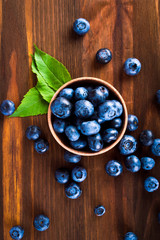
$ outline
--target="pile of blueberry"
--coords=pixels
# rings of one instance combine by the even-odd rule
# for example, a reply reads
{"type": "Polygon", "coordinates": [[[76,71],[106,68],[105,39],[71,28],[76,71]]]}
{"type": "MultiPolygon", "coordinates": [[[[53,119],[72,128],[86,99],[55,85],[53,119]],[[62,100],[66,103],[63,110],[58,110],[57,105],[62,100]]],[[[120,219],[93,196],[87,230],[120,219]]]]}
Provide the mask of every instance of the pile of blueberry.
{"type": "Polygon", "coordinates": [[[60,92],[58,97],[51,103],[51,110],[53,114],[53,126],[54,130],[58,133],[62,140],[70,144],[71,147],[78,150],[83,149],[90,149],[91,151],[98,152],[104,147],[110,144],[111,142],[116,140],[118,136],[118,132],[122,125],[123,109],[122,105],[115,97],[105,86],[101,86],[89,87],[79,87],[65,88],[60,92]]]}
{"type": "Polygon", "coordinates": [[[49,148],[49,144],[47,140],[40,138],[41,134],[41,131],[39,127],[34,125],[32,125],[28,127],[26,131],[26,137],[30,140],[34,140],[35,142],[34,141],[34,146],[35,150],[39,153],[43,153],[47,151],[49,148]]]}

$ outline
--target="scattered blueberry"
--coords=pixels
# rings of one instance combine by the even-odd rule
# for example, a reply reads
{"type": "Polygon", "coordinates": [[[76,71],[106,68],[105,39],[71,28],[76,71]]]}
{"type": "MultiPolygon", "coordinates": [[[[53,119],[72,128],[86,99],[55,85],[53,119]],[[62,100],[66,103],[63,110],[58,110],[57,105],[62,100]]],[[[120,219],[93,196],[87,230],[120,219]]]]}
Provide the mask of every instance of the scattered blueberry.
{"type": "Polygon", "coordinates": [[[82,35],[86,34],[89,30],[90,29],[90,25],[88,21],[87,20],[83,18],[80,18],[76,20],[73,25],[73,29],[78,35],[82,35]]]}
{"type": "Polygon", "coordinates": [[[40,231],[44,231],[48,229],[50,224],[50,221],[48,217],[44,215],[41,214],[41,215],[36,216],[34,220],[33,224],[36,229],[36,230],[40,231]]]}
{"type": "Polygon", "coordinates": [[[103,139],[106,143],[110,143],[111,141],[115,141],[117,139],[118,135],[118,131],[116,129],[112,128],[110,128],[106,129],[103,133],[103,139]]]}
{"type": "Polygon", "coordinates": [[[71,114],[72,105],[69,101],[69,100],[63,97],[59,97],[55,99],[51,104],[51,110],[52,112],[56,117],[64,119],[65,118],[69,117],[71,114]]]}
{"type": "Polygon", "coordinates": [[[125,240],[138,240],[138,238],[133,232],[129,232],[125,234],[124,239],[125,240]]]}
{"type": "Polygon", "coordinates": [[[74,154],[68,151],[65,151],[64,154],[64,158],[66,162],[73,163],[77,163],[81,160],[81,156],[76,154],[74,154]]]}
{"type": "Polygon", "coordinates": [[[91,116],[94,112],[94,107],[92,103],[87,100],[80,100],[76,102],[75,105],[75,115],[80,118],[87,118],[91,116]]]}
{"type": "Polygon", "coordinates": [[[146,170],[150,170],[155,166],[155,162],[153,158],[147,157],[142,157],[141,160],[141,164],[143,169],[146,170]]]}
{"type": "Polygon", "coordinates": [[[9,232],[11,238],[17,240],[18,240],[22,239],[24,235],[24,231],[22,227],[20,226],[15,226],[11,228],[9,232]]]}
{"type": "Polygon", "coordinates": [[[122,173],[123,169],[122,164],[119,162],[115,160],[112,160],[108,162],[105,167],[107,174],[114,177],[118,176],[122,173]]]}
{"type": "Polygon", "coordinates": [[[5,100],[1,103],[0,107],[0,111],[3,115],[8,116],[12,115],[15,110],[15,105],[13,101],[9,100],[5,100]]]}
{"type": "Polygon", "coordinates": [[[95,152],[96,152],[100,151],[103,147],[103,142],[100,134],[98,132],[98,134],[90,136],[88,136],[88,145],[91,150],[95,152]]]}
{"type": "Polygon", "coordinates": [[[41,131],[39,127],[32,125],[33,126],[29,126],[26,131],[25,133],[27,138],[30,140],[36,140],[40,137],[41,133],[41,131]]]}
{"type": "Polygon", "coordinates": [[[81,126],[81,133],[84,135],[88,136],[96,134],[100,131],[101,126],[99,125],[97,121],[93,120],[91,121],[87,121],[82,123],[81,126]]]}
{"type": "Polygon", "coordinates": [[[111,124],[113,128],[120,128],[122,126],[122,122],[121,118],[116,118],[112,120],[111,124]]]}
{"type": "Polygon", "coordinates": [[[158,189],[159,185],[159,181],[154,177],[149,177],[145,179],[144,183],[144,187],[146,191],[151,192],[156,191],[158,189]]]}
{"type": "Polygon", "coordinates": [[[72,182],[66,186],[65,189],[65,193],[68,198],[72,199],[76,199],[81,196],[82,192],[82,191],[78,184],[73,182],[72,182]]]}
{"type": "Polygon", "coordinates": [[[121,116],[122,112],[123,112],[123,108],[121,103],[115,100],[106,100],[105,102],[100,105],[99,104],[98,110],[98,114],[100,118],[106,121],[109,121],[117,117],[121,116]]]}
{"type": "Polygon", "coordinates": [[[94,212],[96,216],[101,216],[105,214],[105,207],[101,205],[97,205],[99,206],[95,207],[94,212]]]}
{"type": "Polygon", "coordinates": [[[101,103],[103,103],[109,95],[109,93],[108,89],[104,86],[99,86],[93,89],[93,90],[89,92],[88,98],[92,103],[95,107],[101,103]]]}
{"type": "Polygon", "coordinates": [[[69,100],[73,100],[72,99],[74,95],[74,90],[71,88],[64,88],[64,90],[63,88],[59,94],[60,97],[63,97],[69,100]]]}
{"type": "Polygon", "coordinates": [[[72,171],[71,175],[73,180],[76,182],[82,182],[86,179],[87,175],[87,173],[86,169],[82,167],[76,166],[72,171]]]}
{"type": "Polygon", "coordinates": [[[112,58],[112,54],[110,50],[106,48],[101,48],[103,49],[99,49],[96,54],[96,57],[97,61],[103,64],[105,64],[110,62],[112,58]]]}
{"type": "Polygon", "coordinates": [[[68,182],[69,178],[69,171],[67,169],[61,168],[62,169],[57,169],[55,172],[55,177],[56,181],[62,184],[64,184],[68,182]]]}
{"type": "Polygon", "coordinates": [[[120,153],[123,155],[127,155],[131,154],[135,152],[137,148],[137,142],[135,138],[133,136],[129,135],[124,135],[120,142],[119,147],[120,153]]]}
{"type": "Polygon", "coordinates": [[[157,103],[160,104],[160,88],[156,93],[156,95],[157,103]]]}
{"type": "Polygon", "coordinates": [[[152,153],[156,156],[160,156],[160,139],[154,139],[153,143],[151,147],[151,149],[152,153]]]}
{"type": "Polygon", "coordinates": [[[129,58],[125,61],[124,66],[124,70],[126,74],[130,76],[134,76],[138,74],[140,72],[141,68],[141,64],[139,60],[135,58],[129,58]]]}
{"type": "Polygon", "coordinates": [[[152,145],[154,138],[153,134],[151,130],[145,130],[141,132],[140,137],[140,141],[144,146],[148,146],[152,145]]]}
{"type": "Polygon", "coordinates": [[[65,129],[66,124],[64,120],[56,118],[53,122],[53,127],[55,131],[55,132],[59,133],[63,133],[65,129]]]}
{"type": "Polygon", "coordinates": [[[139,124],[138,118],[134,115],[129,114],[128,117],[128,121],[127,130],[131,131],[135,131],[138,127],[138,122],[139,124]]]}
{"type": "Polygon", "coordinates": [[[79,150],[85,148],[87,145],[87,141],[84,139],[80,138],[76,141],[70,141],[70,144],[74,149],[79,150]]]}
{"type": "Polygon", "coordinates": [[[69,140],[72,141],[77,141],[79,139],[80,135],[80,134],[75,126],[69,125],[71,126],[67,126],[65,130],[65,133],[69,140]]]}
{"type": "Polygon", "coordinates": [[[75,98],[78,100],[83,100],[87,98],[88,96],[88,90],[86,88],[82,87],[78,87],[77,89],[76,87],[75,94],[75,98]]]}
{"type": "Polygon", "coordinates": [[[49,144],[47,140],[41,139],[37,139],[34,144],[34,146],[35,150],[39,153],[45,153],[49,148],[49,144]]]}
{"type": "Polygon", "coordinates": [[[138,172],[140,170],[141,166],[141,162],[138,157],[134,155],[131,155],[127,157],[125,161],[125,165],[127,169],[128,170],[132,172],[138,172]]]}

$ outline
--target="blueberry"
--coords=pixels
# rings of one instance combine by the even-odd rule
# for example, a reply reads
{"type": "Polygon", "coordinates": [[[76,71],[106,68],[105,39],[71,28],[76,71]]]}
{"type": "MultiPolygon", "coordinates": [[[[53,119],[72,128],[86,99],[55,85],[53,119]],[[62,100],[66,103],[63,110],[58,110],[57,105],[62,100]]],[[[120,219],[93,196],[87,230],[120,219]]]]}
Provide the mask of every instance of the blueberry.
{"type": "Polygon", "coordinates": [[[118,131],[116,129],[112,128],[110,128],[106,129],[103,133],[103,139],[106,143],[110,143],[111,141],[115,141],[117,139],[118,135],[118,131]]]}
{"type": "Polygon", "coordinates": [[[82,123],[81,126],[81,133],[88,136],[96,134],[100,131],[101,126],[99,125],[97,121],[93,120],[91,121],[87,121],[82,123]]]}
{"type": "Polygon", "coordinates": [[[128,170],[132,172],[138,172],[140,170],[141,166],[141,162],[138,157],[134,155],[131,155],[127,157],[125,161],[125,165],[127,169],[128,170]]]}
{"type": "Polygon", "coordinates": [[[33,224],[36,229],[36,230],[40,231],[44,231],[48,229],[50,224],[50,221],[48,217],[44,215],[41,214],[41,215],[36,216],[34,220],[33,224]]]}
{"type": "Polygon", "coordinates": [[[119,102],[115,100],[106,100],[105,102],[100,105],[99,104],[98,110],[98,114],[100,118],[106,121],[109,121],[115,118],[120,116],[122,114],[123,110],[122,104],[119,102]]]}
{"type": "Polygon", "coordinates": [[[85,86],[85,87],[87,90],[89,92],[93,90],[93,87],[89,86],[85,86]]]}
{"type": "Polygon", "coordinates": [[[74,182],[69,183],[71,184],[67,184],[69,185],[65,187],[65,193],[68,198],[72,199],[76,199],[81,196],[82,192],[82,191],[78,184],[74,182]]]}
{"type": "Polygon", "coordinates": [[[138,127],[138,122],[139,124],[138,118],[134,115],[129,114],[128,117],[128,121],[127,130],[131,131],[135,131],[138,127]]]}
{"type": "Polygon", "coordinates": [[[68,182],[69,178],[69,171],[67,169],[61,168],[59,170],[58,168],[55,172],[55,177],[56,181],[62,184],[64,184],[68,182]]]}
{"type": "Polygon", "coordinates": [[[0,111],[3,115],[8,116],[12,115],[15,110],[15,103],[14,105],[13,101],[9,100],[5,100],[1,103],[0,107],[0,111]]]}
{"type": "Polygon", "coordinates": [[[88,145],[91,150],[95,152],[96,152],[100,151],[103,147],[103,142],[100,134],[99,133],[95,135],[93,135],[88,137],[88,145]]]}
{"type": "Polygon", "coordinates": [[[69,100],[73,100],[72,99],[74,95],[74,90],[71,88],[65,88],[61,90],[59,94],[60,97],[63,97],[69,100]]]}
{"type": "Polygon", "coordinates": [[[64,119],[70,116],[71,114],[72,105],[66,98],[62,97],[59,97],[55,99],[51,104],[51,110],[54,115],[59,118],[63,118],[64,119]]]}
{"type": "Polygon", "coordinates": [[[125,234],[124,239],[125,240],[138,240],[138,238],[133,232],[129,232],[125,234]]]}
{"type": "Polygon", "coordinates": [[[75,123],[77,129],[80,130],[81,128],[80,127],[82,123],[84,120],[79,118],[76,118],[75,123]]]}
{"type": "Polygon", "coordinates": [[[153,143],[151,147],[151,149],[152,153],[156,156],[160,156],[160,139],[154,139],[153,143]]]}
{"type": "Polygon", "coordinates": [[[41,133],[41,131],[39,127],[32,125],[33,126],[29,126],[26,131],[25,133],[27,138],[30,140],[36,140],[40,137],[41,133]]]}
{"type": "Polygon", "coordinates": [[[139,60],[135,58],[129,58],[125,61],[124,66],[124,70],[126,74],[130,76],[134,76],[138,74],[140,72],[141,68],[141,64],[139,60]]]}
{"type": "Polygon", "coordinates": [[[152,145],[154,138],[153,134],[151,130],[145,130],[141,132],[140,137],[140,141],[144,146],[148,146],[152,145]]]}
{"type": "Polygon", "coordinates": [[[75,105],[75,115],[80,118],[87,118],[91,116],[94,112],[94,107],[92,103],[87,100],[80,100],[76,102],[75,105]]]}
{"type": "Polygon", "coordinates": [[[80,134],[75,126],[69,125],[71,126],[67,126],[65,130],[65,133],[69,140],[72,141],[77,141],[79,139],[80,135],[80,134]]]}
{"type": "Polygon", "coordinates": [[[11,228],[9,232],[11,238],[17,240],[18,240],[22,239],[24,235],[24,231],[22,227],[20,226],[15,226],[11,228]]]}
{"type": "Polygon", "coordinates": [[[156,93],[156,95],[157,103],[160,104],[160,88],[156,93]]]}
{"type": "Polygon", "coordinates": [[[92,103],[95,107],[101,103],[103,103],[109,95],[109,92],[107,88],[103,86],[98,86],[100,87],[97,87],[91,91],[89,93],[88,98],[92,103]]]}
{"type": "Polygon", "coordinates": [[[89,30],[90,29],[90,25],[88,21],[87,20],[83,18],[80,18],[76,20],[73,25],[73,29],[78,35],[82,35],[86,34],[89,30]]]}
{"type": "Polygon", "coordinates": [[[122,173],[123,169],[122,164],[119,162],[115,160],[112,160],[108,162],[105,167],[107,174],[114,177],[118,176],[122,173]]]}
{"type": "Polygon", "coordinates": [[[99,119],[98,113],[99,112],[95,111],[94,112],[90,119],[92,120],[96,120],[99,124],[101,124],[105,122],[105,120],[104,120],[100,118],[99,119]]]}
{"type": "Polygon", "coordinates": [[[81,160],[81,156],[76,154],[74,154],[68,151],[65,151],[64,154],[64,158],[66,162],[73,163],[77,163],[81,160]]]}
{"type": "Polygon", "coordinates": [[[85,148],[87,145],[87,141],[85,139],[81,138],[80,138],[76,141],[70,141],[70,144],[74,149],[79,150],[85,148]]]}
{"type": "Polygon", "coordinates": [[[159,181],[154,177],[149,177],[145,179],[144,183],[144,187],[146,191],[151,192],[156,191],[158,189],[159,185],[159,181]]]}
{"type": "Polygon", "coordinates": [[[41,139],[37,139],[34,144],[34,146],[35,150],[39,153],[45,153],[49,148],[49,144],[47,140],[41,139]]]}
{"type": "Polygon", "coordinates": [[[83,100],[87,98],[88,96],[88,90],[86,88],[82,87],[79,87],[75,89],[75,98],[78,100],[83,100]]]}
{"type": "Polygon", "coordinates": [[[97,61],[103,64],[105,64],[110,62],[112,58],[112,54],[110,50],[106,48],[101,48],[103,49],[99,49],[96,54],[96,57],[97,61]]]}
{"type": "Polygon", "coordinates": [[[141,164],[143,169],[146,170],[150,170],[155,166],[155,162],[153,158],[147,157],[142,157],[141,160],[141,164]]]}
{"type": "Polygon", "coordinates": [[[120,128],[122,126],[122,122],[121,118],[116,118],[112,120],[111,124],[113,128],[120,128]]]}
{"type": "Polygon", "coordinates": [[[135,152],[137,148],[137,142],[135,138],[133,136],[129,135],[124,135],[120,142],[119,147],[120,153],[123,155],[127,155],[131,154],[135,152]]]}
{"type": "Polygon", "coordinates": [[[71,175],[73,180],[76,182],[82,182],[86,179],[87,175],[87,173],[86,169],[82,167],[76,166],[72,171],[71,175]]]}
{"type": "Polygon", "coordinates": [[[64,120],[56,118],[53,122],[53,127],[55,131],[55,132],[59,133],[63,133],[65,129],[66,124],[64,120]]]}
{"type": "Polygon", "coordinates": [[[99,206],[95,207],[94,212],[96,216],[101,216],[105,214],[105,207],[101,205],[97,205],[99,206]]]}

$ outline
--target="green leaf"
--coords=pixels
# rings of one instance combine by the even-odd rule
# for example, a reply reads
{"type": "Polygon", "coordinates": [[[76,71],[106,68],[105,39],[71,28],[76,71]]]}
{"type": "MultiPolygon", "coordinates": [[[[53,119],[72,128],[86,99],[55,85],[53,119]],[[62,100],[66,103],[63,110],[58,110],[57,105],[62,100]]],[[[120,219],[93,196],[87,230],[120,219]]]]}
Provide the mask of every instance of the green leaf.
{"type": "Polygon", "coordinates": [[[48,86],[41,75],[39,74],[37,74],[38,81],[35,87],[36,87],[39,92],[45,101],[46,100],[49,104],[51,100],[55,92],[55,91],[48,86]]]}
{"type": "Polygon", "coordinates": [[[54,58],[42,51],[35,46],[35,53],[34,55],[37,68],[39,72],[48,84],[49,86],[55,90],[56,90],[62,86],[65,83],[71,80],[71,77],[69,73],[63,64],[58,61],[54,58]]]}
{"type": "Polygon", "coordinates": [[[34,72],[37,76],[38,81],[36,85],[36,87],[39,92],[45,101],[46,100],[48,102],[50,102],[52,98],[55,93],[55,91],[49,87],[45,80],[44,79],[40,74],[36,66],[35,60],[33,54],[32,56],[32,72],[34,72]]]}
{"type": "Polygon", "coordinates": [[[24,97],[20,104],[16,110],[10,117],[24,117],[37,115],[42,114],[46,114],[48,111],[48,104],[41,96],[38,90],[34,87],[30,89],[24,97]]]}

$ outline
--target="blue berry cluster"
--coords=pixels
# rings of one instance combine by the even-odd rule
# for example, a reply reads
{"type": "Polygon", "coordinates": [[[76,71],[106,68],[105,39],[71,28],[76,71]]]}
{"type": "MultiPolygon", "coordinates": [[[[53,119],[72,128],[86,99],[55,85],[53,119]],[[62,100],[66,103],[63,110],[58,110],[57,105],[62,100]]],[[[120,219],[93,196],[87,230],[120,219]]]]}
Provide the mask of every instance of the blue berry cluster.
{"type": "Polygon", "coordinates": [[[41,134],[41,131],[39,127],[34,125],[29,126],[26,130],[26,134],[25,132],[27,138],[30,140],[34,140],[34,146],[35,150],[39,153],[45,153],[49,148],[49,144],[47,140],[40,138],[41,134]]]}
{"type": "MultiPolygon", "coordinates": [[[[68,198],[72,199],[76,199],[81,196],[82,192],[81,188],[80,187],[77,183],[81,183],[82,182],[86,179],[87,175],[87,172],[85,168],[80,166],[76,166],[72,169],[71,173],[68,169],[64,168],[57,169],[55,172],[55,178],[58,183],[63,184],[67,184],[65,187],[65,193],[68,198]],[[69,183],[69,181],[71,177],[71,181],[69,183]]],[[[65,161],[71,163],[77,163],[81,160],[81,156],[76,154],[70,153],[72,152],[65,151],[64,156],[65,161]]]]}
{"type": "MultiPolygon", "coordinates": [[[[74,86],[71,88],[65,88],[60,92],[58,97],[51,103],[51,109],[53,116],[53,128],[59,135],[63,140],[70,144],[71,147],[78,150],[85,149],[95,152],[99,151],[104,147],[110,144],[118,138],[119,131],[122,125],[123,107],[122,105],[105,86],[96,86],[90,89],[87,86],[74,88],[74,86]]],[[[129,125],[135,124],[135,121],[129,125]]]]}

